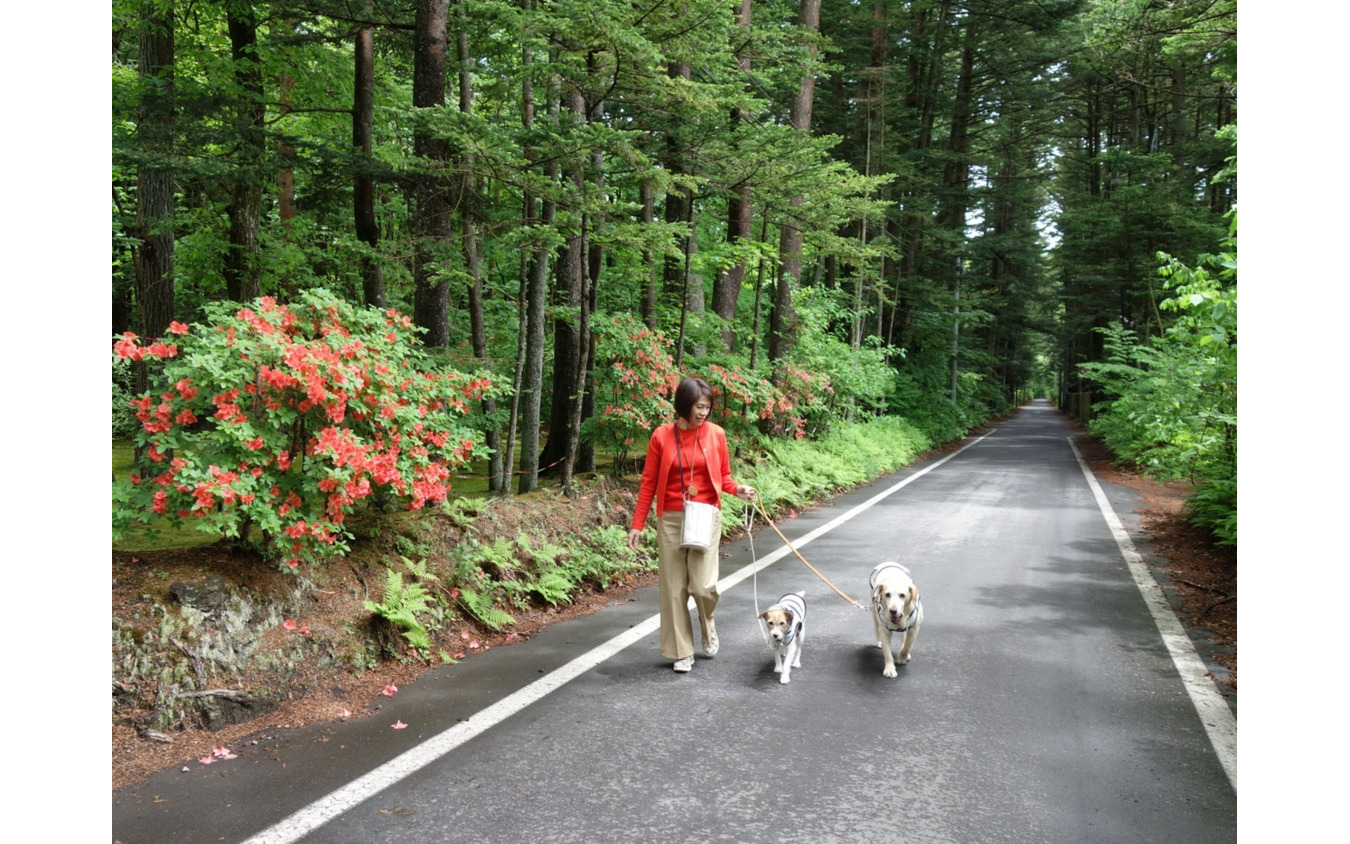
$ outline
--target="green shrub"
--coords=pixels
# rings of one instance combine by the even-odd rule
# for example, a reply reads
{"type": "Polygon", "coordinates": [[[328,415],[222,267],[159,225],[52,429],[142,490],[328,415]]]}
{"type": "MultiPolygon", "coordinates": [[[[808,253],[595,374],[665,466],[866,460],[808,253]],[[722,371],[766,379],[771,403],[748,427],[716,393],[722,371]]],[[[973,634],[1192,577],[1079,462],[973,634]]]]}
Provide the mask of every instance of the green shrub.
{"type": "Polygon", "coordinates": [[[1159,303],[1159,309],[1178,314],[1164,335],[1141,339],[1120,324],[1101,329],[1106,341],[1104,360],[1080,367],[1102,389],[1105,399],[1093,406],[1098,415],[1088,427],[1115,453],[1157,478],[1189,480],[1197,484],[1197,492],[1188,504],[1195,522],[1211,529],[1221,544],[1236,545],[1237,366],[1236,216],[1224,253],[1200,256],[1194,269],[1161,252],[1159,274],[1166,279],[1173,295],[1159,303]]]}

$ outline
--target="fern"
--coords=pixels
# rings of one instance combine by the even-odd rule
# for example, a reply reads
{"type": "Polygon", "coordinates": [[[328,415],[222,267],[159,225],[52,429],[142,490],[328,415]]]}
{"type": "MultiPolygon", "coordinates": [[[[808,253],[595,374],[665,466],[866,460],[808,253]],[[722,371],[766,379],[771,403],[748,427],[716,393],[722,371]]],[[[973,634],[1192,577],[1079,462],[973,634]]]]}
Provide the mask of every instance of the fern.
{"type": "Polygon", "coordinates": [[[1211,530],[1218,545],[1237,546],[1237,481],[1233,479],[1211,480],[1200,486],[1187,502],[1190,519],[1194,524],[1211,530]]]}
{"type": "Polygon", "coordinates": [[[440,584],[440,578],[429,570],[429,563],[425,560],[418,562],[405,557],[400,558],[410,573],[419,581],[440,584]]]}
{"type": "Polygon", "coordinates": [[[465,608],[484,625],[495,631],[500,631],[503,627],[515,624],[515,619],[509,614],[497,608],[494,604],[490,595],[485,595],[470,587],[462,586],[459,591],[459,599],[465,608]]]}
{"type": "Polygon", "coordinates": [[[557,571],[549,571],[542,574],[529,584],[530,591],[551,605],[556,606],[562,603],[570,602],[572,592],[576,584],[557,571]]]}
{"type": "Polygon", "coordinates": [[[377,602],[367,599],[364,604],[366,610],[385,620],[401,633],[411,646],[420,653],[428,652],[432,645],[429,631],[418,618],[419,613],[429,615],[433,613],[432,596],[422,584],[414,581],[405,585],[402,575],[390,569],[387,573],[386,586],[383,601],[377,602]]]}
{"type": "Polygon", "coordinates": [[[450,518],[453,524],[462,529],[469,527],[484,511],[486,504],[482,500],[460,497],[452,500],[448,499],[441,506],[442,511],[450,518]]]}

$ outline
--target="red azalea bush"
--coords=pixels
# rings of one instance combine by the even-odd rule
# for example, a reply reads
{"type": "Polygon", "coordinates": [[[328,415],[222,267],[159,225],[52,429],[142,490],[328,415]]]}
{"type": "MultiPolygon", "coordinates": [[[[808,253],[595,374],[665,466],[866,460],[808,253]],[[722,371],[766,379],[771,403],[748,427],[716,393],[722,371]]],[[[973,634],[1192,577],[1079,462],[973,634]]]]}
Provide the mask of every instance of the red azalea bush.
{"type": "Polygon", "coordinates": [[[800,439],[819,436],[829,429],[829,422],[835,415],[829,406],[828,400],[834,393],[828,374],[813,374],[800,366],[782,361],[777,369],[777,381],[781,390],[779,404],[766,418],[770,419],[770,428],[775,435],[800,439]]]}
{"type": "Polygon", "coordinates": [[[281,305],[266,296],[243,308],[231,302],[210,305],[206,327],[171,323],[172,340],[143,344],[130,332],[115,341],[114,352],[119,358],[160,360],[152,391],[131,401],[142,428],[135,437],[153,471],[135,474],[114,488],[114,539],[134,523],[160,518],[196,520],[202,529],[244,539],[252,528],[262,532],[265,547],[280,552],[287,567],[296,569],[301,559],[328,556],[348,549],[345,520],[357,504],[383,488],[414,509],[445,499],[452,471],[485,451],[465,418],[470,402],[480,400],[491,386],[486,377],[432,369],[417,341],[411,319],[397,312],[358,308],[322,290],[302,293],[296,305],[281,305]]]}
{"type": "Polygon", "coordinates": [[[648,328],[628,313],[595,320],[592,328],[596,344],[595,369],[591,385],[595,414],[583,423],[583,433],[599,447],[610,450],[615,456],[615,470],[625,469],[628,454],[633,447],[644,448],[654,427],[673,421],[673,408],[670,400],[681,377],[668,350],[671,340],[648,328]]]}
{"type": "Polygon", "coordinates": [[[729,438],[734,444],[757,434],[759,422],[787,412],[791,409],[778,389],[766,380],[710,363],[698,376],[704,379],[713,390],[714,411],[713,418],[726,429],[729,438]]]}

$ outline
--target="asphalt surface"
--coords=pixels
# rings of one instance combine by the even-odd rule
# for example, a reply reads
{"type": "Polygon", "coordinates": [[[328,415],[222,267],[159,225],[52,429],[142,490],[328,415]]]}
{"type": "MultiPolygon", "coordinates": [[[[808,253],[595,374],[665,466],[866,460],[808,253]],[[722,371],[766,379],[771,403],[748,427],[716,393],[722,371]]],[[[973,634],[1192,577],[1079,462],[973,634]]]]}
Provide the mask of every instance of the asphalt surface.
{"type": "MultiPolygon", "coordinates": [[[[370,719],[281,732],[236,750],[241,758],[157,774],[148,784],[114,793],[112,839],[127,844],[304,840],[308,842],[878,841],[947,842],[1233,842],[1237,836],[1237,796],[1068,442],[1074,432],[1063,417],[1041,404],[1029,406],[956,455],[917,464],[779,526],[816,568],[846,594],[865,602],[868,574],[877,561],[896,560],[911,568],[927,614],[910,663],[886,679],[867,613],[847,603],[785,550],[772,530],[723,548],[724,595],[717,614],[722,653],[677,676],[657,653],[655,588],[642,590],[593,615],[554,625],[526,643],[491,650],[404,687],[370,719]],[[788,685],[780,685],[755,615],[787,591],[805,590],[808,610],[801,662],[788,685]]],[[[1132,490],[1103,485],[1116,514],[1131,528],[1132,490]]]]}

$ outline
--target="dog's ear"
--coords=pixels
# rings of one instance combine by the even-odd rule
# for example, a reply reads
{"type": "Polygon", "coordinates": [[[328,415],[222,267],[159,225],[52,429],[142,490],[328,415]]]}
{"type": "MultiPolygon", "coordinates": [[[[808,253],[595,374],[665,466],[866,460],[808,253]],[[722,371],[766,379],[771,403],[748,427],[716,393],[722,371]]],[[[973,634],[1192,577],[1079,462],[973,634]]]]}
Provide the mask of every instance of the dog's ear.
{"type": "Polygon", "coordinates": [[[909,603],[911,606],[918,601],[918,591],[916,586],[911,583],[908,589],[908,595],[909,603]]]}
{"type": "Polygon", "coordinates": [[[761,621],[763,621],[767,623],[768,619],[768,610],[760,613],[758,617],[761,621]]]}

